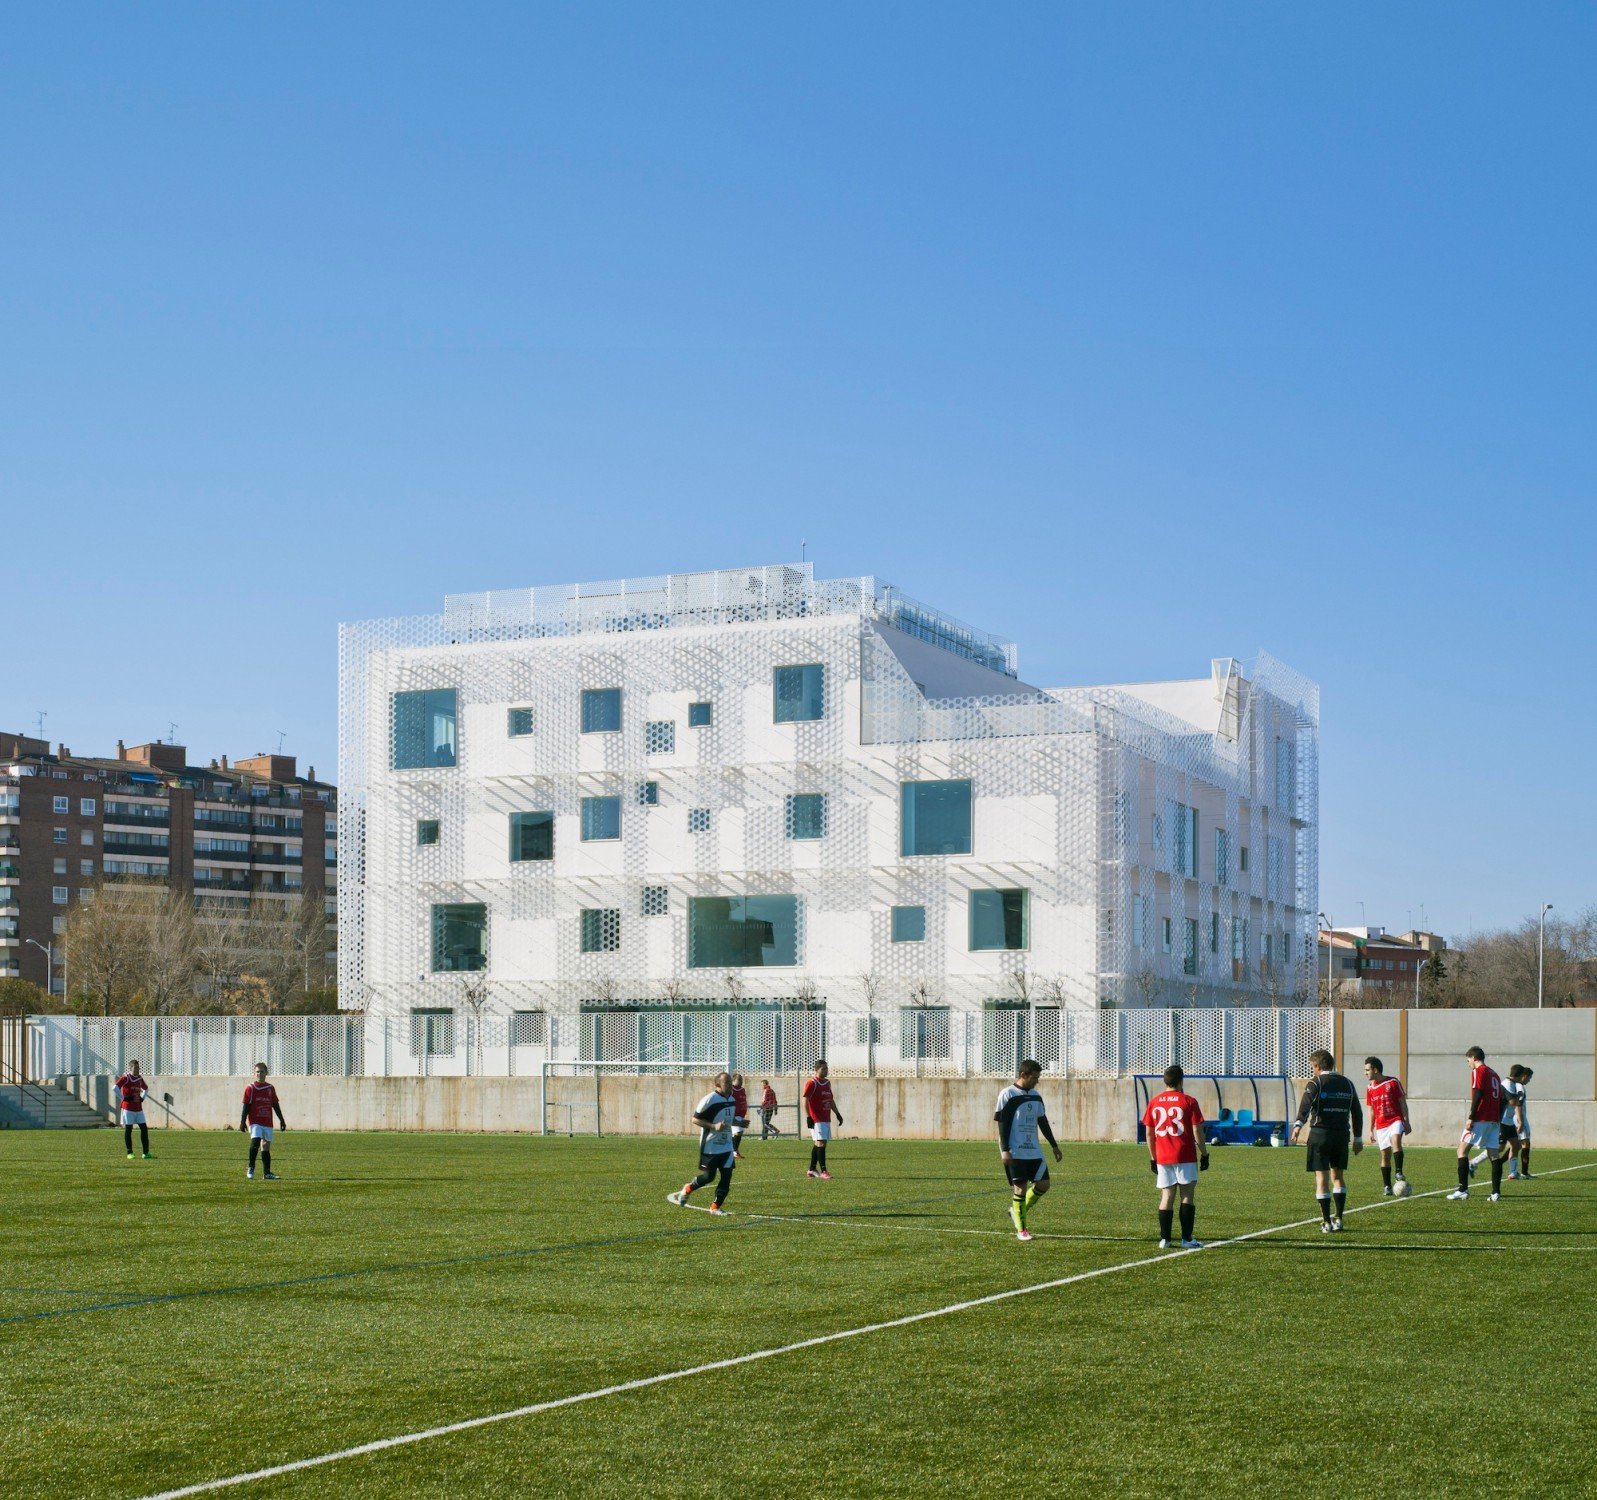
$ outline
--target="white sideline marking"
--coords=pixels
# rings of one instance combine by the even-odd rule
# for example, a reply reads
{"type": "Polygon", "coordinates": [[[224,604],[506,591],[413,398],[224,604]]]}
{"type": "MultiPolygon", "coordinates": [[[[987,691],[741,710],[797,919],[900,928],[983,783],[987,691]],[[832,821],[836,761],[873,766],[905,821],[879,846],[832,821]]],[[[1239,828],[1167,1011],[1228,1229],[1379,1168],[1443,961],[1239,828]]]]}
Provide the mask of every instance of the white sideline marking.
{"type": "MultiPolygon", "coordinates": [[[[143,1500],[172,1500],[266,1479],[440,1437],[739,1366],[882,1331],[900,1328],[1150,1265],[1167,1264],[1192,1255],[1211,1253],[1216,1249],[1319,1223],[1317,1216],[1208,1243],[1202,1251],[1175,1249],[1132,1261],[1117,1263],[940,1307],[659,1374],[369,1442],[331,1452],[218,1479],[204,1481],[146,1496],[143,1500]]],[[[1350,1214],[1442,1196],[1453,1188],[1441,1188],[1403,1198],[1381,1199],[1347,1210],[1350,1214]]],[[[1546,1177],[1597,1166],[1595,1161],[1535,1174],[1546,1177]]]]}

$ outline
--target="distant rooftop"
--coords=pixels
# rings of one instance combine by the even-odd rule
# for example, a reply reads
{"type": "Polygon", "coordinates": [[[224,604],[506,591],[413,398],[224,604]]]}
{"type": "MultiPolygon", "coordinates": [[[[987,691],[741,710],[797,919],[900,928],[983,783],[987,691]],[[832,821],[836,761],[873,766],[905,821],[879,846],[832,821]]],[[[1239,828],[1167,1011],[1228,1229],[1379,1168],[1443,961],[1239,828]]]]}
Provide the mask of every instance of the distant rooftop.
{"type": "Polygon", "coordinates": [[[873,619],[1013,678],[1019,674],[1016,645],[914,600],[875,577],[816,580],[812,564],[804,563],[446,595],[443,621],[453,637],[535,638],[696,627],[844,614],[873,619]]]}

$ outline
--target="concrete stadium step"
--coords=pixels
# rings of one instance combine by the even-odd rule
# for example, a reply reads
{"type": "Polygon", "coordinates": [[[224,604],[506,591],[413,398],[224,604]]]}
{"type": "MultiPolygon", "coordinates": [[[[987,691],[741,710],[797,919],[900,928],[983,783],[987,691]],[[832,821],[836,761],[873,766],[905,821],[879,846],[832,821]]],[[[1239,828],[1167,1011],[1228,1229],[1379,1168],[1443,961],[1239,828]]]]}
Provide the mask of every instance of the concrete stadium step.
{"type": "Polygon", "coordinates": [[[84,1129],[108,1125],[109,1118],[82,1102],[69,1092],[49,1084],[30,1084],[23,1086],[0,1084],[0,1127],[17,1128],[84,1129]]]}

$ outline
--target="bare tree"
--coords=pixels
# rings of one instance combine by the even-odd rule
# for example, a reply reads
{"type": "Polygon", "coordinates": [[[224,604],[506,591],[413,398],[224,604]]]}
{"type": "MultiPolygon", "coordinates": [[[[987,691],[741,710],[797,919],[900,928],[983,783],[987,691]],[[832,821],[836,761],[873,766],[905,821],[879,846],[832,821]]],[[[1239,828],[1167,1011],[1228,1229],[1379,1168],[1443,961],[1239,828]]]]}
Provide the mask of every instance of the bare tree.
{"type": "Polygon", "coordinates": [[[163,893],[140,903],[145,909],[142,925],[143,940],[138,949],[138,988],[157,1014],[165,1015],[194,1000],[196,982],[200,976],[202,952],[199,925],[191,900],[180,892],[163,893]]]}
{"type": "Polygon", "coordinates": [[[73,990],[90,998],[106,1016],[123,1011],[131,1004],[137,989],[144,936],[140,892],[118,885],[101,885],[83,892],[77,905],[69,912],[61,943],[66,971],[73,990]]]}
{"type": "Polygon", "coordinates": [[[1133,988],[1142,1008],[1153,1008],[1158,1000],[1163,983],[1158,974],[1148,964],[1143,964],[1131,974],[1133,988]]]}
{"type": "Polygon", "coordinates": [[[723,982],[727,995],[733,1004],[741,1003],[745,994],[745,986],[741,975],[734,970],[728,970],[724,975],[723,982]]]}
{"type": "Polygon", "coordinates": [[[235,1008],[239,1000],[238,989],[248,964],[248,910],[245,902],[209,903],[197,914],[196,931],[198,986],[197,1002],[209,1009],[227,1011],[235,1008]]]}
{"type": "Polygon", "coordinates": [[[806,1008],[814,1007],[818,996],[818,990],[814,978],[807,974],[800,976],[795,986],[794,997],[797,1002],[806,1008]]]}
{"type": "MultiPolygon", "coordinates": [[[[485,971],[463,971],[459,976],[461,1003],[468,1016],[475,1047],[478,1075],[483,1071],[483,1050],[482,1023],[489,996],[489,982],[485,971]]],[[[471,1049],[467,1048],[468,1063],[471,1055],[471,1049]]]]}
{"type": "Polygon", "coordinates": [[[674,976],[662,982],[660,987],[663,996],[672,1006],[680,1006],[686,998],[686,984],[682,977],[674,976]]]}

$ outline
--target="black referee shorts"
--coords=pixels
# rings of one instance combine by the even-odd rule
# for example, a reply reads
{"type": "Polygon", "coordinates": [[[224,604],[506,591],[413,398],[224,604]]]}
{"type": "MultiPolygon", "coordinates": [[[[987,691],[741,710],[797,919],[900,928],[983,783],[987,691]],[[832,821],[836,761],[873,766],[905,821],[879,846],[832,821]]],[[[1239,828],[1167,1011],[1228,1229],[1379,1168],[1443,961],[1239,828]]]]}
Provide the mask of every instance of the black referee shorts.
{"type": "Polygon", "coordinates": [[[1035,1159],[1013,1159],[1004,1166],[1007,1179],[1012,1187],[1019,1187],[1032,1182],[1045,1180],[1048,1176],[1048,1169],[1045,1161],[1040,1157],[1035,1159]]]}
{"type": "Polygon", "coordinates": [[[1311,1130],[1307,1137],[1306,1169],[1311,1172],[1321,1172],[1333,1169],[1346,1170],[1349,1159],[1349,1136],[1344,1132],[1337,1135],[1321,1130],[1311,1130]]]}

